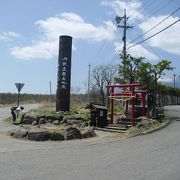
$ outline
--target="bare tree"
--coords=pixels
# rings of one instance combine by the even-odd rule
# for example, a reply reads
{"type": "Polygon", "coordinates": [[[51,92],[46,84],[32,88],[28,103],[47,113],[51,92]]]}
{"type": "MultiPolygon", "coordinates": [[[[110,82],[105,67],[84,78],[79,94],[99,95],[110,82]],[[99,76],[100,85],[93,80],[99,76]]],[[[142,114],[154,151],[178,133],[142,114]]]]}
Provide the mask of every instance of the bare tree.
{"type": "Polygon", "coordinates": [[[98,65],[92,70],[91,77],[91,86],[93,90],[97,92],[98,91],[101,98],[101,103],[104,104],[105,104],[106,100],[106,93],[110,94],[109,93],[106,88],[106,84],[107,85],[114,82],[114,77],[116,76],[118,68],[117,66],[103,65],[98,65]]]}

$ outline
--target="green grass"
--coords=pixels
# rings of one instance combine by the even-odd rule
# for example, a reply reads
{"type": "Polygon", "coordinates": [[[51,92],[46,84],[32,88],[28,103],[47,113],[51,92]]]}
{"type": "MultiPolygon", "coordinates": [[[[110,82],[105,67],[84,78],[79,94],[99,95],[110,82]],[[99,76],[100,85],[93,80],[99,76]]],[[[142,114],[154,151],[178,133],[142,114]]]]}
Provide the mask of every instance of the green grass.
{"type": "Polygon", "coordinates": [[[64,132],[65,130],[61,128],[56,128],[54,129],[49,129],[47,130],[51,133],[56,132],[54,133],[59,133],[64,134],[64,132]]]}
{"type": "MultiPolygon", "coordinates": [[[[55,108],[52,107],[47,105],[44,105],[44,106],[38,109],[30,110],[29,112],[25,112],[27,113],[25,114],[33,117],[42,116],[57,116],[61,115],[68,118],[82,118],[88,121],[90,118],[90,111],[86,109],[83,108],[79,109],[81,108],[68,112],[55,112],[55,108]]],[[[3,120],[5,122],[9,124],[12,123],[12,116],[9,117],[3,120]]],[[[16,123],[19,123],[21,118],[21,116],[20,114],[16,120],[16,123]]]]}
{"type": "Polygon", "coordinates": [[[9,118],[6,118],[3,120],[4,122],[9,124],[12,123],[12,117],[7,117],[9,118]]]}
{"type": "Polygon", "coordinates": [[[119,105],[115,105],[114,110],[114,112],[123,112],[123,108],[119,105]]]}
{"type": "MultiPolygon", "coordinates": [[[[4,119],[3,121],[6,123],[10,124],[14,121],[13,120],[12,116],[9,117],[4,119]]],[[[16,119],[16,123],[19,123],[21,118],[21,115],[19,115],[16,119]]]]}
{"type": "Polygon", "coordinates": [[[86,110],[82,108],[83,109],[77,109],[72,111],[66,112],[56,112],[54,108],[50,106],[45,106],[38,109],[32,110],[31,110],[25,114],[33,117],[42,116],[58,116],[56,115],[60,116],[61,115],[68,118],[83,118],[87,120],[90,118],[90,114],[89,110],[86,110]]]}

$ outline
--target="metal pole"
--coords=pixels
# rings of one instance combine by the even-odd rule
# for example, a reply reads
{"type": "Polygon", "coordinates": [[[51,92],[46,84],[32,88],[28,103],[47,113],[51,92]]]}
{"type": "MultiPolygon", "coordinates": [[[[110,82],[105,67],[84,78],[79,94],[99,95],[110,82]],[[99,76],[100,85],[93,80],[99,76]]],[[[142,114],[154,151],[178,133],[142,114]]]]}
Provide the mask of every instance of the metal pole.
{"type": "Polygon", "coordinates": [[[124,9],[124,22],[123,26],[124,28],[123,35],[123,39],[122,39],[124,43],[123,50],[123,69],[124,73],[123,75],[124,77],[123,78],[125,83],[125,78],[126,80],[125,75],[125,69],[126,65],[125,67],[126,59],[126,36],[127,24],[126,9],[124,9]]]}
{"type": "Polygon", "coordinates": [[[157,106],[156,102],[157,100],[157,74],[155,70],[155,94],[154,101],[154,105],[157,106]]]}
{"type": "Polygon", "coordinates": [[[135,123],[135,109],[134,96],[135,95],[134,92],[134,86],[131,87],[132,97],[133,95],[132,100],[132,127],[134,127],[135,123]]]}
{"type": "MultiPolygon", "coordinates": [[[[123,70],[125,70],[126,58],[126,53],[127,55],[126,50],[126,34],[127,36],[126,32],[128,28],[132,28],[132,26],[128,26],[127,23],[128,17],[126,15],[126,9],[124,9],[124,16],[122,17],[116,16],[116,22],[118,25],[117,27],[123,28],[123,36],[122,40],[124,44],[123,47],[123,52],[122,50],[123,58],[123,63],[122,61],[123,65],[123,70]],[[118,24],[122,23],[120,22],[123,21],[123,25],[122,26],[118,24]]],[[[124,80],[125,82],[125,72],[123,75],[124,80]]]]}
{"type": "Polygon", "coordinates": [[[51,80],[49,84],[50,86],[50,90],[49,88],[50,92],[50,96],[51,106],[53,106],[52,91],[51,84],[51,80]]]}
{"type": "MultiPolygon", "coordinates": [[[[125,71],[126,54],[126,29],[127,23],[126,19],[127,21],[126,12],[126,8],[124,11],[124,33],[123,40],[124,44],[123,51],[123,67],[125,71]]],[[[125,73],[124,75],[124,81],[125,79],[125,73]]]]}
{"type": "Polygon", "coordinates": [[[145,113],[145,95],[146,94],[142,93],[142,114],[144,117],[145,113]]]}
{"type": "Polygon", "coordinates": [[[89,63],[88,67],[89,65],[88,78],[88,100],[87,100],[89,104],[90,100],[90,79],[91,69],[91,65],[89,63]]]}
{"type": "MultiPolygon", "coordinates": [[[[106,105],[108,109],[110,106],[110,102],[109,98],[110,92],[110,88],[109,87],[105,87],[107,88],[106,97],[106,105]]],[[[107,84],[110,85],[110,83],[107,84]]]]}
{"type": "Polygon", "coordinates": [[[51,80],[50,83],[50,96],[52,94],[51,87],[51,80]]]}
{"type": "Polygon", "coordinates": [[[174,89],[175,87],[175,82],[176,74],[174,72],[174,89]]]}
{"type": "MultiPolygon", "coordinates": [[[[114,109],[114,99],[110,99],[110,107],[111,115],[110,124],[114,124],[113,123],[114,109]]],[[[114,88],[113,86],[111,90],[112,92],[111,91],[112,95],[114,92],[114,88]]]]}
{"type": "Polygon", "coordinates": [[[19,107],[20,95],[20,91],[18,91],[17,103],[17,107],[19,107]]]}
{"type": "Polygon", "coordinates": [[[147,81],[148,83],[148,88],[147,91],[148,89],[147,96],[147,116],[149,119],[149,77],[147,81]]]}
{"type": "Polygon", "coordinates": [[[155,82],[155,89],[153,99],[154,97],[153,102],[153,110],[152,114],[153,118],[156,118],[156,111],[157,101],[156,103],[157,99],[157,73],[155,70],[154,72],[155,78],[154,76],[155,80],[154,78],[155,82]]]}

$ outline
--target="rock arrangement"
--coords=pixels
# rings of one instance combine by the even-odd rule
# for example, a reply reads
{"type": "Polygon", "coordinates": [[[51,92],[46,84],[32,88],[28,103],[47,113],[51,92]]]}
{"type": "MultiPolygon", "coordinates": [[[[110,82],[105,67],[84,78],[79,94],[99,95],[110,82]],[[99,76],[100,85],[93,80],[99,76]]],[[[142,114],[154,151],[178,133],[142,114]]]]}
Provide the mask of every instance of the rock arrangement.
{"type": "Polygon", "coordinates": [[[35,117],[27,115],[23,114],[25,115],[22,115],[20,122],[20,124],[32,125],[34,126],[38,125],[39,127],[43,124],[51,123],[57,125],[66,125],[66,126],[70,125],[75,127],[82,128],[88,126],[89,124],[86,120],[80,117],[73,118],[69,118],[61,116],[39,116],[35,117]]]}
{"type": "Polygon", "coordinates": [[[137,121],[136,127],[139,128],[144,128],[152,125],[156,123],[158,123],[158,121],[156,120],[147,118],[147,117],[142,116],[137,118],[136,119],[136,123],[137,121]]]}
{"type": "Polygon", "coordinates": [[[87,138],[96,136],[95,132],[93,127],[90,127],[88,122],[81,118],[68,118],[61,116],[44,116],[32,117],[28,115],[23,115],[21,119],[20,125],[10,130],[10,136],[12,136],[16,138],[22,138],[34,141],[45,141],[49,140],[56,141],[69,140],[87,138]]]}

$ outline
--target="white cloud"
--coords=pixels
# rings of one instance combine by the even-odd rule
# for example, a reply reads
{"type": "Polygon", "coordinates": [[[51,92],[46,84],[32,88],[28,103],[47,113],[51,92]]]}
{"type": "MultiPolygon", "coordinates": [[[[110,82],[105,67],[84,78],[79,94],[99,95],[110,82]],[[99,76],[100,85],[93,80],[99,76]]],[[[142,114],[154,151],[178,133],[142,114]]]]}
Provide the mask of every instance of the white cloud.
{"type": "Polygon", "coordinates": [[[138,0],[127,1],[115,0],[110,1],[106,0],[104,0],[100,3],[103,5],[112,7],[116,14],[117,15],[121,16],[122,15],[123,17],[124,13],[124,9],[128,10],[125,12],[127,12],[127,16],[130,17],[130,20],[137,19],[141,19],[145,16],[141,13],[140,12],[140,8],[142,7],[142,3],[138,0]]]}
{"type": "Polygon", "coordinates": [[[86,39],[95,41],[110,40],[114,37],[114,33],[116,29],[112,22],[104,22],[104,24],[100,26],[93,26],[95,25],[89,23],[85,23],[83,19],[79,16],[75,14],[71,13],[63,13],[58,17],[52,17],[45,20],[41,20],[36,22],[36,26],[37,24],[41,30],[41,31],[45,33],[46,38],[51,39],[56,39],[59,35],[66,34],[67,34],[77,39],[86,39]]]}
{"type": "Polygon", "coordinates": [[[168,83],[173,82],[173,78],[171,77],[162,77],[157,81],[164,83],[168,83]]]}
{"type": "Polygon", "coordinates": [[[73,37],[73,39],[78,39],[95,41],[97,42],[105,40],[112,40],[114,37],[114,33],[116,29],[112,22],[108,21],[109,22],[104,22],[103,25],[97,26],[92,25],[94,24],[86,23],[79,15],[72,13],[63,13],[60,15],[55,17],[51,17],[45,20],[40,20],[35,23],[39,28],[39,29],[43,34],[42,40],[37,42],[32,45],[25,47],[15,47],[11,49],[11,54],[21,59],[26,59],[43,58],[47,59],[51,58],[58,53],[58,40],[60,35],[69,35],[73,37]]]}
{"type": "MultiPolygon", "coordinates": [[[[174,54],[180,55],[180,23],[178,23],[176,24],[163,32],[157,35],[150,39],[151,40],[146,41],[150,46],[159,48],[167,52],[174,54]]],[[[145,32],[168,16],[158,16],[156,17],[152,17],[147,20],[139,25],[139,28],[144,32],[145,32]]],[[[146,38],[163,29],[179,19],[178,17],[171,17],[162,23],[157,27],[148,33],[144,36],[146,38]]]]}
{"type": "Polygon", "coordinates": [[[18,38],[22,37],[18,34],[14,32],[4,32],[0,33],[0,41],[10,41],[14,39],[14,38],[18,38]]]}
{"type": "MultiPolygon", "coordinates": [[[[158,60],[158,57],[154,54],[145,48],[141,45],[138,45],[133,48],[128,50],[127,49],[127,53],[132,55],[132,56],[137,58],[139,57],[143,57],[149,60],[158,60]]],[[[118,52],[122,52],[123,47],[123,43],[117,43],[116,41],[115,45],[117,53],[118,52]]],[[[131,46],[135,44],[128,44],[128,43],[127,42],[128,46],[131,46]]]]}
{"type": "Polygon", "coordinates": [[[57,56],[58,52],[58,41],[54,41],[50,42],[39,42],[31,46],[21,47],[13,47],[11,50],[11,54],[15,56],[20,59],[24,59],[26,60],[33,59],[37,59],[41,58],[48,59],[52,58],[53,56],[57,56]]]}
{"type": "MultiPolygon", "coordinates": [[[[33,59],[50,59],[54,57],[54,56],[58,56],[58,52],[59,42],[57,39],[56,41],[52,41],[38,42],[35,44],[31,46],[21,47],[15,47],[11,48],[11,54],[20,59],[28,60],[33,59]]],[[[75,50],[77,49],[72,45],[72,49],[75,50]]]]}

